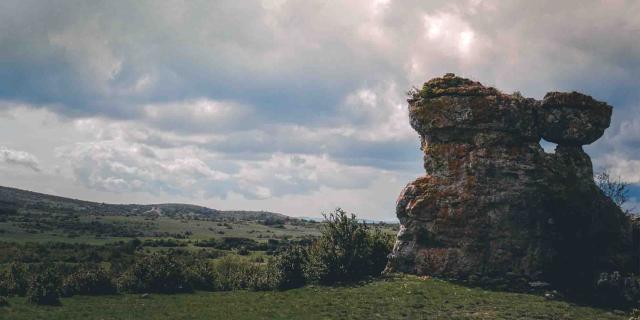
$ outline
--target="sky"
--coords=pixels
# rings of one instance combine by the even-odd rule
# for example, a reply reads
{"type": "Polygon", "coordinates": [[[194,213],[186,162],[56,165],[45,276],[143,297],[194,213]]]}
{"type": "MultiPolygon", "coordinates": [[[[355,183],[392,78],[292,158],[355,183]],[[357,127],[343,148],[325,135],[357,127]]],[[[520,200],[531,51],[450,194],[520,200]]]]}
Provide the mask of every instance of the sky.
{"type": "Polygon", "coordinates": [[[509,92],[520,91],[524,96],[541,99],[547,91],[581,91],[615,106],[611,126],[600,140],[584,149],[592,156],[595,171],[606,170],[630,185],[630,208],[640,204],[640,1],[508,1],[486,0],[452,1],[374,0],[330,1],[326,0],[166,1],[75,1],[5,0],[0,2],[0,185],[101,202],[124,203],[186,202],[221,209],[269,210],[295,216],[317,216],[339,206],[363,218],[393,220],[396,198],[405,184],[424,174],[418,136],[408,125],[406,91],[432,78],[451,72],[509,92]]]}

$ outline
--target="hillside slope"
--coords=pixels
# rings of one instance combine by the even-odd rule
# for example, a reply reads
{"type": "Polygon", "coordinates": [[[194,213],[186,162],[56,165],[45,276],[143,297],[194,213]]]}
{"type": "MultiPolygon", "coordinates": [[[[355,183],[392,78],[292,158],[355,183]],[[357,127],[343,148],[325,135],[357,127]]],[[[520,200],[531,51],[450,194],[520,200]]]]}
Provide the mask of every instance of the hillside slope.
{"type": "Polygon", "coordinates": [[[242,220],[265,220],[270,219],[279,220],[289,218],[285,215],[266,211],[218,210],[195,205],[171,203],[142,205],[136,204],[110,204],[93,202],[61,197],[13,188],[0,186],[0,210],[21,209],[43,211],[54,213],[69,213],[91,215],[151,216],[165,216],[170,217],[191,216],[206,217],[211,219],[242,220]]]}

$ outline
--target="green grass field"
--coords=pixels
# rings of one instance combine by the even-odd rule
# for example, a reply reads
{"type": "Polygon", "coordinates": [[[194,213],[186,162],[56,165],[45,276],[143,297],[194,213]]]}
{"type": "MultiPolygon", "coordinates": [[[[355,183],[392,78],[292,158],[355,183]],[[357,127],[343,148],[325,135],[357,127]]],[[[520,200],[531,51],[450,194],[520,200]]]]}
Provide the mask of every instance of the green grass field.
{"type": "Polygon", "coordinates": [[[146,298],[136,295],[92,296],[78,296],[62,299],[62,306],[52,307],[27,305],[24,298],[10,298],[10,307],[0,307],[0,319],[62,319],[66,320],[81,319],[629,319],[623,313],[576,305],[561,301],[548,301],[537,295],[488,291],[477,288],[469,288],[439,280],[423,279],[413,276],[398,276],[392,278],[380,279],[360,286],[342,287],[308,287],[280,292],[257,292],[245,291],[223,292],[200,292],[193,294],[165,295],[153,294],[146,298]]]}
{"type": "MultiPolygon", "coordinates": [[[[382,277],[362,285],[342,287],[311,286],[285,291],[266,291],[260,292],[241,290],[226,292],[200,292],[174,295],[152,294],[145,299],[139,294],[124,294],[104,296],[76,296],[61,299],[61,306],[40,306],[28,304],[25,297],[9,296],[9,306],[0,307],[0,319],[219,319],[629,319],[624,313],[573,304],[561,301],[547,301],[540,295],[500,292],[468,287],[440,280],[398,275],[393,277],[382,277]]],[[[0,267],[5,267],[15,259],[33,267],[41,263],[57,262],[69,267],[83,263],[96,262],[109,267],[132,263],[134,257],[145,252],[173,252],[179,256],[214,261],[223,255],[243,254],[242,258],[256,264],[266,264],[276,251],[288,243],[320,236],[323,224],[292,220],[275,224],[266,220],[234,219],[217,220],[182,214],[167,215],[111,214],[99,204],[45,198],[43,200],[0,216],[0,262],[0,267]],[[235,238],[246,238],[250,240],[235,246],[220,247],[212,246],[235,238]],[[64,209],[81,205],[91,207],[93,211],[64,209]],[[171,245],[157,245],[171,239],[171,245]],[[249,251],[246,243],[254,243],[249,251]],[[64,208],[59,203],[68,204],[64,208]],[[142,241],[130,241],[135,238],[142,241]]],[[[395,235],[398,225],[389,224],[382,226],[384,232],[395,235]]]]}
{"type": "MultiPolygon", "coordinates": [[[[320,235],[318,224],[298,225],[285,224],[283,228],[263,225],[255,221],[236,221],[223,223],[214,221],[186,219],[176,219],[168,217],[162,217],[151,220],[141,216],[96,216],[88,215],[80,218],[82,222],[100,221],[104,223],[117,223],[123,225],[140,226],[144,225],[147,233],[159,233],[182,234],[190,232],[189,240],[201,240],[213,238],[232,237],[240,237],[252,239],[259,241],[269,239],[281,239],[285,237],[289,239],[299,239],[303,237],[320,235]]],[[[123,240],[129,240],[134,237],[121,237],[99,236],[91,234],[81,234],[75,237],[71,237],[62,230],[55,230],[30,233],[11,222],[0,222],[0,241],[17,242],[56,242],[101,244],[123,240]]],[[[164,238],[151,236],[137,237],[141,239],[164,238]]]]}

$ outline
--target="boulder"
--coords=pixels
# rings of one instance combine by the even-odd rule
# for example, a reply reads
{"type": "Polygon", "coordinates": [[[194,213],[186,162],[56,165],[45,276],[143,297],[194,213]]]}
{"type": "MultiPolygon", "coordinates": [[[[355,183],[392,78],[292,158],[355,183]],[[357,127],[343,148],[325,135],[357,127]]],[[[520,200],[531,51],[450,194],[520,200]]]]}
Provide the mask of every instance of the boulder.
{"type": "Polygon", "coordinates": [[[601,137],[610,124],[610,120],[612,112],[612,107],[603,102],[596,101],[592,97],[576,92],[567,93],[557,92],[550,92],[546,94],[538,112],[538,124],[540,128],[540,134],[545,140],[559,144],[577,146],[585,145],[592,143],[601,137]]]}
{"type": "Polygon", "coordinates": [[[583,283],[585,278],[591,279],[608,270],[630,270],[633,266],[629,218],[594,184],[591,160],[580,146],[594,141],[603,133],[610,121],[611,107],[579,93],[550,93],[541,101],[505,94],[477,82],[449,74],[427,82],[408,99],[410,123],[420,136],[426,174],[405,186],[397,201],[396,213],[401,225],[387,270],[467,280],[468,276],[501,278],[508,274],[516,274],[516,278],[557,283],[583,283]],[[558,144],[555,154],[545,153],[539,143],[541,137],[558,144]]]}

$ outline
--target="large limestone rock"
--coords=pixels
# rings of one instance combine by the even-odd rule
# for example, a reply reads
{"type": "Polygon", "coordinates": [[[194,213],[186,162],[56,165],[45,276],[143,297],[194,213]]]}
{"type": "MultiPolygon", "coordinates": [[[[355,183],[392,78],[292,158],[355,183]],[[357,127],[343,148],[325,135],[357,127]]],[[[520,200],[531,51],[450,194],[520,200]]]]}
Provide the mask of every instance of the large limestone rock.
{"type": "Polygon", "coordinates": [[[550,92],[545,95],[538,118],[541,136],[546,140],[560,144],[578,146],[592,143],[602,136],[605,129],[609,127],[612,107],[603,102],[599,102],[588,96],[575,92],[568,93],[550,92]]]}
{"type": "Polygon", "coordinates": [[[443,77],[430,80],[408,100],[411,126],[420,134],[426,175],[408,184],[397,199],[397,213],[401,226],[388,268],[395,271],[455,278],[520,276],[526,279],[551,281],[558,284],[572,284],[597,277],[600,271],[620,270],[627,271],[634,267],[630,247],[630,224],[624,213],[594,185],[591,160],[581,147],[598,139],[609,125],[612,107],[579,93],[549,93],[543,101],[523,98],[519,94],[509,95],[476,82],[449,74],[443,77]],[[558,144],[555,154],[545,154],[539,143],[541,137],[558,144]]]}

